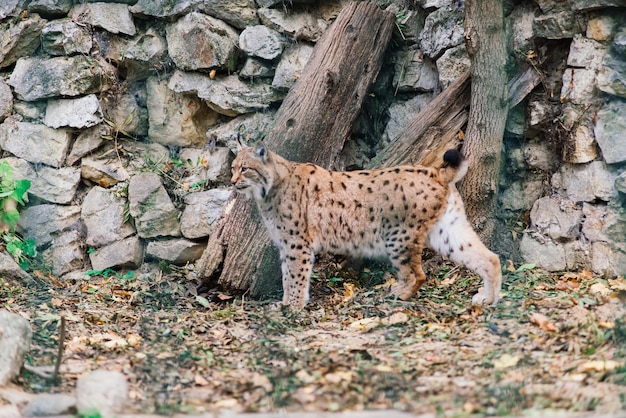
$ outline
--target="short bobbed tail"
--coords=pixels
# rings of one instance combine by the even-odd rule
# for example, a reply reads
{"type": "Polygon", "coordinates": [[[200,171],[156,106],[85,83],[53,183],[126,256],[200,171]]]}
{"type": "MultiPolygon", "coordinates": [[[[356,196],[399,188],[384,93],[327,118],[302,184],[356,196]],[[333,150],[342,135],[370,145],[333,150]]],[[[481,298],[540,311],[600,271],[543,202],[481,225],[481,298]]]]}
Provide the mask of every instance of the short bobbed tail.
{"type": "Polygon", "coordinates": [[[458,150],[454,149],[450,149],[445,152],[443,158],[444,162],[448,163],[448,167],[441,169],[441,174],[446,182],[454,184],[461,180],[467,172],[468,168],[468,162],[464,157],[458,150]]]}

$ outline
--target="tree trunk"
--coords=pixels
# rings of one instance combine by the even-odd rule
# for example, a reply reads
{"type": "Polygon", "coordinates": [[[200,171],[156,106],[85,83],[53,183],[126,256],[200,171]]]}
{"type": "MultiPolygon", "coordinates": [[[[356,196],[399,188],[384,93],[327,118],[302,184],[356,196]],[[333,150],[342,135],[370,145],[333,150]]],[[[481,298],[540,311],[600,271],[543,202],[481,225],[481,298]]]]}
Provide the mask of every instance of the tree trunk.
{"type": "MultiPolygon", "coordinates": [[[[270,149],[293,161],[311,162],[328,168],[334,162],[350,132],[352,125],[359,113],[368,89],[377,77],[385,50],[390,39],[394,25],[394,16],[369,2],[353,2],[344,7],[334,23],[323,35],[316,45],[304,71],[283,102],[265,142],[270,149]]],[[[217,283],[224,287],[239,290],[249,289],[252,297],[268,294],[281,289],[281,273],[278,252],[271,243],[254,204],[239,197],[234,197],[226,206],[200,260],[197,264],[199,277],[206,281],[213,281],[219,273],[217,283]]]]}
{"type": "Polygon", "coordinates": [[[466,209],[469,218],[486,245],[491,246],[495,225],[494,211],[496,204],[501,155],[502,142],[508,110],[507,75],[506,67],[507,57],[502,0],[466,0],[465,31],[466,44],[471,60],[471,102],[467,129],[463,149],[471,168],[460,184],[460,192],[464,197],[466,209]]]}

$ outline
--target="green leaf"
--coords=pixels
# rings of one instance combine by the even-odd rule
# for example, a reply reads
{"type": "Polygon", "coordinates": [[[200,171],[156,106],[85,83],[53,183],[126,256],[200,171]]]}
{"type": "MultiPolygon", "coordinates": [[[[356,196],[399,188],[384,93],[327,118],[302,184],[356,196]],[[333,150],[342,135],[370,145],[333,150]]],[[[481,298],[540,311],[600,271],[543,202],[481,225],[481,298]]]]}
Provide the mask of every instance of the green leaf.
{"type": "Polygon", "coordinates": [[[197,302],[203,306],[203,307],[208,308],[210,307],[210,302],[204,297],[197,295],[195,298],[197,302]]]}
{"type": "Polygon", "coordinates": [[[524,264],[517,268],[516,272],[521,272],[535,269],[536,268],[536,264],[532,263],[527,263],[529,264],[524,264]]]}
{"type": "Polygon", "coordinates": [[[24,205],[27,200],[27,192],[30,188],[31,184],[30,180],[24,179],[15,181],[15,187],[13,197],[20,204],[24,205]]]}

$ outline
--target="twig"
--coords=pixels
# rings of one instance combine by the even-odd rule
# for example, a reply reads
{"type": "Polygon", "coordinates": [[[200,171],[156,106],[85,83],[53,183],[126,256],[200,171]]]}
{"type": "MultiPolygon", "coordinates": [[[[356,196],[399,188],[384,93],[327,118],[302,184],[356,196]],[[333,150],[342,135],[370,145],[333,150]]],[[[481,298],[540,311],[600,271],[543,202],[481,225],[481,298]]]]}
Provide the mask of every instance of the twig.
{"type": "Polygon", "coordinates": [[[61,320],[60,325],[60,331],[58,349],[57,357],[54,369],[52,376],[52,379],[56,381],[58,377],[59,371],[61,365],[63,354],[66,329],[65,313],[60,315],[61,320]]]}

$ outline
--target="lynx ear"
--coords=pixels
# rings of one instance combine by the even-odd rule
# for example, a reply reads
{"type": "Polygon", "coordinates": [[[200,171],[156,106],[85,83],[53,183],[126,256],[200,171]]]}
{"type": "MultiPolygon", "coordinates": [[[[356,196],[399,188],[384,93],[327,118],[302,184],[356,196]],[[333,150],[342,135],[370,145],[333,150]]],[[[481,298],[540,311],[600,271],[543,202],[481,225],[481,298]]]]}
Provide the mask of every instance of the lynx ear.
{"type": "Polygon", "coordinates": [[[268,152],[263,142],[259,142],[256,146],[254,152],[256,157],[263,161],[266,161],[268,157],[268,152]]]}
{"type": "Polygon", "coordinates": [[[240,135],[238,132],[236,141],[237,147],[237,153],[241,152],[243,149],[248,148],[248,145],[242,140],[241,139],[240,135]]]}

